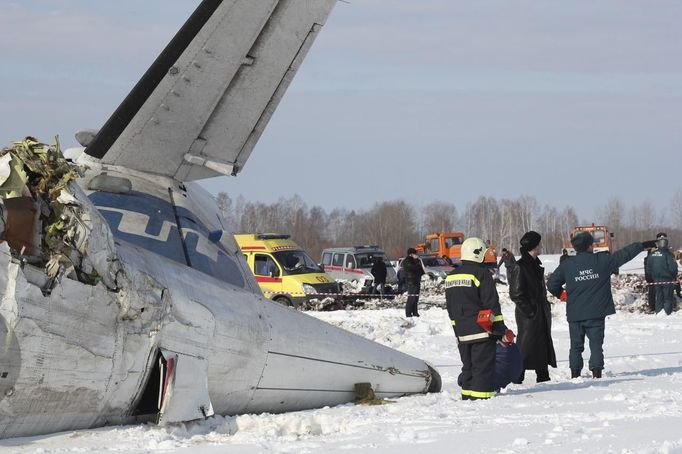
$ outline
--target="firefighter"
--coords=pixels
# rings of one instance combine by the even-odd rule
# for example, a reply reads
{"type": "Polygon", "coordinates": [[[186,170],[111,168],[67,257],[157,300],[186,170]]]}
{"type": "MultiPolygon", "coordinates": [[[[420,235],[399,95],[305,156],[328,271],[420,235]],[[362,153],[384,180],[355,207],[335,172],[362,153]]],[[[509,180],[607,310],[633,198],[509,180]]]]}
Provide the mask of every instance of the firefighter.
{"type": "Polygon", "coordinates": [[[482,264],[487,247],[481,239],[473,237],[465,240],[461,247],[461,266],[448,275],[445,281],[447,309],[457,339],[460,356],[462,361],[461,392],[462,400],[486,399],[495,396],[495,381],[496,342],[501,339],[507,344],[513,340],[511,330],[508,334],[502,317],[498,294],[492,275],[482,264]]]}
{"type": "Polygon", "coordinates": [[[655,312],[657,313],[664,310],[667,315],[671,315],[673,308],[674,296],[674,282],[677,277],[678,268],[676,263],[668,246],[668,239],[666,233],[661,232],[657,234],[656,241],[656,247],[648,257],[645,267],[645,274],[648,274],[653,281],[655,288],[655,312]]]}
{"type": "Polygon", "coordinates": [[[613,253],[593,253],[593,236],[588,232],[579,232],[570,240],[578,255],[562,262],[547,281],[547,290],[559,299],[566,283],[567,300],[566,311],[569,328],[570,345],[569,362],[572,378],[580,377],[583,364],[584,339],[586,335],[589,341],[590,353],[589,365],[593,378],[601,378],[604,365],[603,344],[605,332],[605,317],[616,313],[611,290],[611,274],[621,266],[631,260],[645,248],[654,246],[655,242],[651,241],[633,243],[613,253]]]}

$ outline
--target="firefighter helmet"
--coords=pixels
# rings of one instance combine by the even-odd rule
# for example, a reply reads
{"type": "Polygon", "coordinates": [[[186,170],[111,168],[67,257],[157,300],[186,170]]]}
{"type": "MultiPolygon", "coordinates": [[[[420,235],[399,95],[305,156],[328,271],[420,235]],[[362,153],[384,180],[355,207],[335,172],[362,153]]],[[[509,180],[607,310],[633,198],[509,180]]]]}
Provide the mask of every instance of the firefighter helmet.
{"type": "Polygon", "coordinates": [[[479,238],[472,237],[467,239],[462,243],[461,250],[461,259],[464,260],[482,263],[484,259],[485,253],[488,248],[484,241],[479,238]]]}

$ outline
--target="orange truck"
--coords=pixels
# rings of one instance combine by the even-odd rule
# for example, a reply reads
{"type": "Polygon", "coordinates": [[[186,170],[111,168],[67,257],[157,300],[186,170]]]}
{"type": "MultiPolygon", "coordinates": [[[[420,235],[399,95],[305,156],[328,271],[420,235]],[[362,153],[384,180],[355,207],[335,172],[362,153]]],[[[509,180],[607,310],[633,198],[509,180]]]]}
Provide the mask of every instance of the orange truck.
{"type": "MultiPolygon", "coordinates": [[[[603,252],[612,252],[614,247],[613,243],[614,237],[614,233],[610,233],[607,226],[599,226],[594,224],[587,226],[577,226],[572,229],[570,235],[571,240],[578,232],[588,232],[594,237],[593,251],[594,253],[603,252]]],[[[566,249],[567,249],[569,255],[575,255],[576,253],[573,247],[569,245],[566,249]]]]}
{"type": "MultiPolygon", "coordinates": [[[[445,232],[443,233],[435,233],[427,235],[424,243],[417,244],[415,248],[418,253],[435,255],[441,257],[448,257],[455,266],[461,263],[461,245],[465,238],[465,234],[461,232],[445,232]]],[[[489,246],[484,259],[484,264],[491,268],[497,268],[497,261],[496,246],[489,241],[485,241],[489,246]]]]}

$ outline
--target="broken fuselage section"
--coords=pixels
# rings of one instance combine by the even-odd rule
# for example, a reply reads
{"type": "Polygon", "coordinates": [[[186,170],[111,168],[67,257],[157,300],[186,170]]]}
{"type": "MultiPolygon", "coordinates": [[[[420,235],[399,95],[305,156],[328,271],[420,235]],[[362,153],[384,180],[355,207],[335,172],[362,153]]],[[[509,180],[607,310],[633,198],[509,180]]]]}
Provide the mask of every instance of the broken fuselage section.
{"type": "Polygon", "coordinates": [[[369,383],[379,398],[440,390],[439,374],[423,361],[375,343],[264,298],[231,235],[223,231],[218,211],[209,195],[194,184],[183,184],[170,178],[100,164],[82,155],[77,165],[67,164],[55,148],[29,141],[31,152],[51,150],[56,157],[44,169],[62,168],[54,178],[62,182],[61,188],[35,186],[41,177],[25,163],[13,167],[26,173],[23,189],[2,196],[0,266],[0,439],[144,420],[166,423],[204,418],[216,413],[283,412],[345,403],[354,400],[354,384],[369,383]],[[17,209],[15,198],[26,201],[17,209]]]}

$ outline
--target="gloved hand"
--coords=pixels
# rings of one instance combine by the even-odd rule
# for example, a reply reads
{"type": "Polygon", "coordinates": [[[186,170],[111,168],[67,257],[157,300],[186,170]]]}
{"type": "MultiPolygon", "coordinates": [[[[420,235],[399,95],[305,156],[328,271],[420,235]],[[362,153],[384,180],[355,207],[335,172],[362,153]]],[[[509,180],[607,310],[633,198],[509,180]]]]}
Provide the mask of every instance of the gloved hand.
{"type": "Polygon", "coordinates": [[[642,245],[645,250],[646,249],[655,248],[656,246],[656,240],[649,240],[642,242],[642,245]]]}
{"type": "Polygon", "coordinates": [[[568,301],[567,300],[567,293],[565,289],[561,292],[559,299],[564,302],[568,301]]]}
{"type": "Polygon", "coordinates": [[[508,329],[507,329],[505,333],[499,341],[501,345],[506,347],[513,343],[514,343],[515,334],[514,334],[512,330],[508,329]]]}

